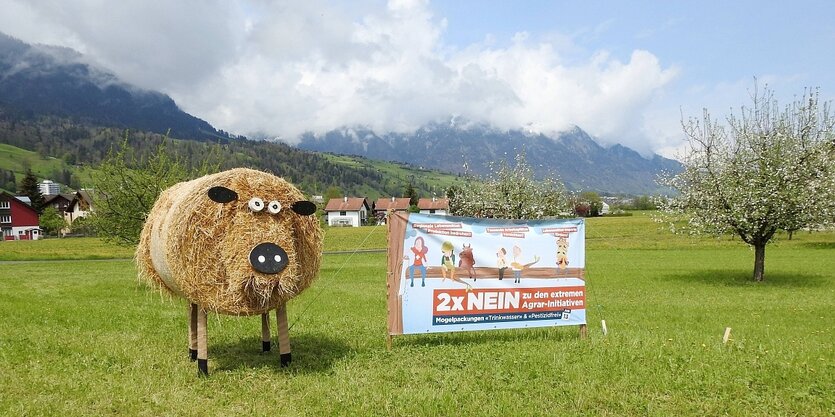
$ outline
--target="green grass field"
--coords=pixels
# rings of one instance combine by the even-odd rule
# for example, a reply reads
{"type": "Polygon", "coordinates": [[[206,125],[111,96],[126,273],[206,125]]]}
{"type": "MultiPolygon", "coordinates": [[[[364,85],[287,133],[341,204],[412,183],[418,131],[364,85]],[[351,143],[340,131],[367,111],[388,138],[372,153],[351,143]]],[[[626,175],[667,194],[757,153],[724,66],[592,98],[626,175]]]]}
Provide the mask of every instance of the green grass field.
{"type": "MultiPolygon", "coordinates": [[[[22,255],[17,242],[0,242],[0,259],[54,259],[46,261],[0,263],[0,415],[187,415],[379,415],[384,416],[515,415],[612,415],[660,416],[697,415],[828,416],[835,414],[835,233],[799,233],[766,249],[766,282],[757,284],[750,281],[754,253],[737,240],[671,236],[640,214],[633,217],[589,219],[587,227],[587,263],[589,339],[579,339],[577,328],[554,328],[396,337],[392,351],[385,348],[385,253],[325,255],[319,281],[289,305],[294,364],[280,369],[276,352],[261,354],[259,317],[209,316],[209,378],[200,379],[186,354],[186,302],[164,298],[137,282],[130,260],[53,260],[85,253],[80,247],[92,245],[90,252],[107,252],[96,240],[66,239],[31,242],[22,255]],[[721,343],[725,326],[733,328],[729,344],[721,343]],[[610,335],[601,335],[601,319],[606,319],[610,335]]],[[[382,247],[386,230],[382,228],[332,229],[326,233],[326,250],[382,247]]],[[[112,257],[121,258],[130,249],[112,248],[112,257]]]]}

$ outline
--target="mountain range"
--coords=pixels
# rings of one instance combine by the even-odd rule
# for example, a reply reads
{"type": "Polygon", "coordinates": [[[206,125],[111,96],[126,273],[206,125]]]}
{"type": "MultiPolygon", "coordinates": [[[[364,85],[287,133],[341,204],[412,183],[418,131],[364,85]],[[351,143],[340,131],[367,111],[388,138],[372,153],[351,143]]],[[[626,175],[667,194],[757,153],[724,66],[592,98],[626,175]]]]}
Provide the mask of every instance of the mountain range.
{"type": "Polygon", "coordinates": [[[356,155],[372,159],[389,160],[408,163],[423,167],[457,173],[469,172],[478,175],[489,175],[491,164],[503,160],[511,164],[517,153],[524,152],[527,162],[539,177],[558,176],[570,190],[594,190],[608,193],[651,194],[659,190],[655,182],[656,176],[664,171],[676,171],[681,168],[679,162],[656,155],[646,158],[635,151],[619,144],[607,148],[600,145],[588,134],[579,127],[551,136],[526,132],[522,130],[499,130],[483,124],[449,122],[429,124],[410,134],[394,133],[378,134],[371,130],[362,128],[348,128],[331,131],[323,135],[304,134],[298,146],[308,150],[356,155]]]}
{"type": "MultiPolygon", "coordinates": [[[[462,122],[454,118],[449,122],[427,124],[411,133],[384,133],[361,127],[346,127],[321,134],[307,133],[289,141],[302,150],[359,156],[371,159],[406,163],[425,169],[435,169],[453,173],[488,174],[490,165],[503,159],[511,161],[518,152],[523,152],[537,176],[556,175],[571,189],[631,194],[650,194],[659,190],[654,179],[659,172],[680,170],[678,162],[656,155],[646,158],[624,146],[603,147],[579,127],[554,135],[535,134],[521,130],[500,130],[484,124],[462,122]]],[[[170,97],[160,92],[139,88],[122,81],[112,73],[88,62],[83,55],[71,49],[45,45],[31,45],[0,33],[0,113],[3,117],[30,120],[40,116],[54,116],[89,125],[132,129],[162,134],[181,139],[239,144],[245,138],[217,130],[207,122],[182,111],[170,97]]],[[[256,168],[268,162],[256,160],[251,162],[256,168]]]]}

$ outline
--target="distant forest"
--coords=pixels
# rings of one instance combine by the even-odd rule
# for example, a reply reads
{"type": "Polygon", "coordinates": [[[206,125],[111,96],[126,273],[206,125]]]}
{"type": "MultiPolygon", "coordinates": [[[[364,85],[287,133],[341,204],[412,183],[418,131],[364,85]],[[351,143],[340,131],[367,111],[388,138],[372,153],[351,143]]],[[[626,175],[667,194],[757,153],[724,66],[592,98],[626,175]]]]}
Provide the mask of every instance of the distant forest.
{"type": "MultiPolygon", "coordinates": [[[[282,177],[295,184],[306,193],[319,195],[339,193],[361,196],[403,196],[409,181],[420,195],[429,195],[433,185],[427,183],[418,177],[400,178],[385,175],[370,166],[347,166],[334,163],[318,153],[298,149],[282,143],[221,138],[213,142],[169,138],[166,148],[170,153],[176,155],[188,167],[198,166],[209,157],[219,161],[221,169],[237,167],[247,167],[267,171],[282,177]]],[[[67,119],[47,116],[24,117],[4,111],[0,107],[0,142],[35,152],[42,157],[53,157],[61,159],[69,166],[95,166],[105,158],[112,149],[117,149],[126,140],[139,158],[145,158],[158,149],[165,136],[160,134],[80,124],[67,119]]],[[[71,171],[55,173],[61,177],[52,179],[74,188],[80,185],[71,171]]],[[[4,181],[11,174],[0,167],[4,181]]]]}

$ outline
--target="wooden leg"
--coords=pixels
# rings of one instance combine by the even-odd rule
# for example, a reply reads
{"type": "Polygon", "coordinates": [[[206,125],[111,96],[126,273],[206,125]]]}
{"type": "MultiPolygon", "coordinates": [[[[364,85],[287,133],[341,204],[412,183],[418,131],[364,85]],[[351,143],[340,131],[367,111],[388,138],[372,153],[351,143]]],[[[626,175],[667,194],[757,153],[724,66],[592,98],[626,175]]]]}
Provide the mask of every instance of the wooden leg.
{"type": "Polygon", "coordinates": [[[587,338],[587,326],[586,324],[582,324],[581,326],[580,324],[579,334],[580,332],[580,338],[583,339],[587,338]]]}
{"type": "Polygon", "coordinates": [[[291,362],[291,350],[289,338],[289,333],[286,309],[286,305],[282,305],[276,309],[276,316],[278,331],[278,343],[280,355],[280,362],[282,367],[288,366],[291,362]]]}
{"type": "Polygon", "coordinates": [[[189,304],[189,357],[191,361],[197,361],[197,322],[198,308],[196,304],[189,304]]]}
{"type": "Polygon", "coordinates": [[[270,323],[270,316],[268,312],[261,315],[262,321],[262,352],[269,352],[271,349],[270,323]]]}
{"type": "Polygon", "coordinates": [[[197,349],[198,375],[203,376],[208,375],[207,356],[208,353],[207,348],[207,314],[205,310],[201,308],[198,308],[197,319],[197,349]]]}

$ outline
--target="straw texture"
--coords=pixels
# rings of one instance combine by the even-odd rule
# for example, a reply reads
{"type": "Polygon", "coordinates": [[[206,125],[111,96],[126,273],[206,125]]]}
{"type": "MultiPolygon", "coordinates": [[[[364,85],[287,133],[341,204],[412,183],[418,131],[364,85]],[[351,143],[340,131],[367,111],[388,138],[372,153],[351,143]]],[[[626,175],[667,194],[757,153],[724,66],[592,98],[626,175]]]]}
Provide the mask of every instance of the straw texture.
{"type": "Polygon", "coordinates": [[[176,184],[162,193],[148,215],[137,248],[136,261],[140,277],[164,290],[183,297],[209,311],[238,315],[262,314],[281,305],[308,287],[318,274],[322,248],[322,232],[316,217],[297,214],[290,209],[294,202],[304,200],[302,193],[291,184],[278,177],[256,170],[238,168],[176,184]],[[278,274],[259,273],[250,265],[249,254],[254,247],[263,242],[274,243],[286,250],[288,266],[278,274]],[[221,185],[237,193],[238,199],[227,203],[218,203],[208,198],[208,189],[221,185]],[[283,208],[278,214],[271,214],[267,209],[255,213],[248,208],[248,201],[256,196],[265,202],[278,201],[283,208]]]}

